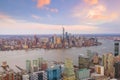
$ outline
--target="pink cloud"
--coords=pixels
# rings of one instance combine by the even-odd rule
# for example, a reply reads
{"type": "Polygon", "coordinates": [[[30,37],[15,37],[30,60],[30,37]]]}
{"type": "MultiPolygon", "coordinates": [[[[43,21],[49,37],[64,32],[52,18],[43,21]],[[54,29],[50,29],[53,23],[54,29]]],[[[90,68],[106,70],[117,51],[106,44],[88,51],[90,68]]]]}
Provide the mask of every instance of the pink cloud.
{"type": "Polygon", "coordinates": [[[37,7],[40,8],[44,7],[45,5],[49,5],[51,2],[51,0],[37,0],[37,7]]]}
{"type": "Polygon", "coordinates": [[[98,0],[84,0],[84,2],[88,4],[93,5],[98,3],[98,0]]]}
{"type": "MultiPolygon", "coordinates": [[[[50,34],[59,34],[57,33],[61,34],[62,30],[62,26],[61,25],[57,25],[43,24],[31,22],[24,21],[22,22],[23,21],[13,19],[10,17],[2,14],[2,15],[0,14],[0,27],[1,25],[0,29],[1,27],[0,32],[0,34],[45,34],[43,33],[50,34]],[[9,21],[14,21],[14,24],[10,24],[12,23],[9,21]],[[1,22],[1,20],[2,20],[4,21],[1,22]]],[[[90,31],[93,32],[97,30],[98,28],[94,26],[77,25],[71,25],[67,26],[68,25],[64,26],[66,31],[67,31],[71,33],[76,32],[74,33],[78,33],[82,32],[80,33],[85,33],[89,31],[90,33],[90,31]]],[[[35,18],[38,19],[38,16],[34,15],[31,16],[35,18]]]]}
{"type": "Polygon", "coordinates": [[[92,7],[87,6],[83,8],[82,6],[76,5],[72,11],[72,17],[76,18],[77,20],[81,21],[81,23],[89,24],[87,23],[92,24],[94,23],[95,24],[100,24],[113,21],[117,19],[118,17],[118,12],[117,11],[109,12],[109,11],[106,6],[101,4],[96,4],[98,5],[90,6],[92,7]]]}
{"type": "MultiPolygon", "coordinates": [[[[56,13],[58,12],[58,9],[54,8],[45,7],[46,5],[50,5],[51,1],[52,0],[37,0],[37,8],[45,9],[45,10],[56,13]]],[[[36,0],[32,0],[34,1],[36,0]]]]}
{"type": "Polygon", "coordinates": [[[102,5],[98,5],[88,10],[87,17],[91,19],[101,19],[105,18],[104,12],[106,11],[106,7],[102,5]]]}
{"type": "MultiPolygon", "coordinates": [[[[62,26],[60,25],[56,25],[44,24],[29,22],[20,22],[18,21],[14,24],[9,24],[11,23],[6,24],[5,22],[0,22],[0,29],[1,27],[0,32],[0,34],[5,34],[3,33],[8,34],[61,34],[62,32],[62,26]]],[[[94,32],[98,30],[98,27],[94,26],[79,25],[68,25],[70,26],[65,25],[64,27],[67,32],[74,33],[84,33],[88,32],[86,33],[90,32],[94,32]]]]}
{"type": "Polygon", "coordinates": [[[98,5],[89,10],[87,14],[87,18],[93,20],[104,21],[102,20],[107,21],[113,20],[117,18],[117,14],[115,13],[111,13],[107,14],[107,10],[105,6],[101,5],[98,5]]]}
{"type": "Polygon", "coordinates": [[[0,21],[10,23],[15,23],[16,21],[9,16],[8,16],[4,14],[1,14],[0,12],[0,21]]]}
{"type": "Polygon", "coordinates": [[[3,19],[8,18],[10,17],[0,13],[0,19],[3,19]]]}

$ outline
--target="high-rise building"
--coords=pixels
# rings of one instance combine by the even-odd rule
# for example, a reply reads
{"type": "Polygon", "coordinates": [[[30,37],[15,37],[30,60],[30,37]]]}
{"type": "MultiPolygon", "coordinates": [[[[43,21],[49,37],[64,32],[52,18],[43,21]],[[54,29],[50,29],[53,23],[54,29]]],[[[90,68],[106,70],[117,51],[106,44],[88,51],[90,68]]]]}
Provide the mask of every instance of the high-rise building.
{"type": "Polygon", "coordinates": [[[57,37],[55,34],[53,37],[54,42],[53,40],[54,45],[55,43],[56,45],[56,41],[57,37]]]}
{"type": "Polygon", "coordinates": [[[68,33],[68,32],[65,32],[65,36],[67,39],[68,33]]]}
{"type": "Polygon", "coordinates": [[[34,36],[35,46],[37,44],[38,40],[37,36],[35,34],[34,36]]]}
{"type": "Polygon", "coordinates": [[[64,26],[63,28],[63,40],[64,42],[64,37],[65,33],[64,35],[65,31],[64,26]]]}
{"type": "Polygon", "coordinates": [[[115,40],[114,43],[114,54],[115,56],[119,55],[119,46],[120,40],[115,40]]]}

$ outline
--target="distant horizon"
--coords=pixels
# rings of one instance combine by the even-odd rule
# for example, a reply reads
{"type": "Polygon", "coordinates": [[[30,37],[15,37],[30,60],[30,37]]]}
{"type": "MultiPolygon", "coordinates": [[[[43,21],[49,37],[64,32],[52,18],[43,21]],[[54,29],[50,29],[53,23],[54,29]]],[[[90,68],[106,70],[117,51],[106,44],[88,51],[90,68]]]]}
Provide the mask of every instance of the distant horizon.
{"type": "MultiPolygon", "coordinates": [[[[32,36],[37,35],[64,35],[62,33],[60,34],[0,34],[0,36],[18,36],[16,35],[21,36],[23,36],[26,35],[24,36],[28,35],[32,36]]],[[[74,34],[70,33],[72,35],[119,35],[120,37],[120,33],[99,33],[87,34],[80,34],[82,33],[78,34],[74,34]]],[[[69,33],[68,32],[68,34],[69,34],[69,33]]]]}

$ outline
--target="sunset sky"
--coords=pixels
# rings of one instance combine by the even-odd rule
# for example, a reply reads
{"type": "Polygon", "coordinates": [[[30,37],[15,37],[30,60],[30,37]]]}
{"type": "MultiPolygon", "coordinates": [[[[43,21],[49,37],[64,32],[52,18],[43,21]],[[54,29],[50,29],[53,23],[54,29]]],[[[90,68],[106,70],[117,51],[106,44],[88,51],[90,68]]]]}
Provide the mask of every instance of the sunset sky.
{"type": "Polygon", "coordinates": [[[62,33],[62,27],[64,27],[66,31],[67,31],[74,34],[99,34],[103,33],[107,34],[112,33],[120,33],[120,0],[0,0],[0,35],[5,34],[58,34],[62,33]]]}

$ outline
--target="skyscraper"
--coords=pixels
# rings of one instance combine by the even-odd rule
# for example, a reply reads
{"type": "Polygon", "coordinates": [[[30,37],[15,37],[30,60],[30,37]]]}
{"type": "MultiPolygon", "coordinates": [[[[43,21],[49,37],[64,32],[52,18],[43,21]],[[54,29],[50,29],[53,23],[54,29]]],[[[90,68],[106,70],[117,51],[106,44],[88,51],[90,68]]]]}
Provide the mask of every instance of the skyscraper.
{"type": "Polygon", "coordinates": [[[115,56],[119,55],[119,43],[120,41],[119,40],[115,40],[114,45],[114,54],[115,56]]]}
{"type": "Polygon", "coordinates": [[[63,30],[63,40],[64,42],[64,37],[65,33],[64,35],[65,31],[64,27],[62,28],[63,30]]]}

